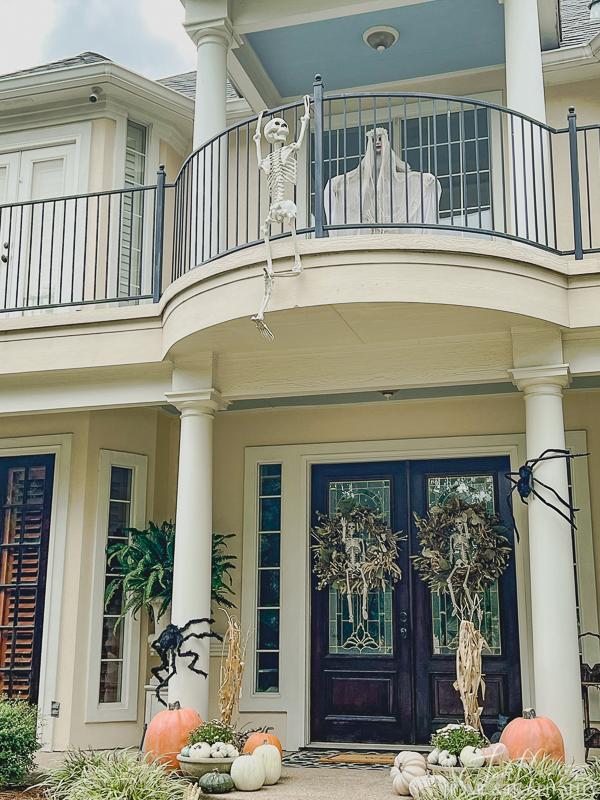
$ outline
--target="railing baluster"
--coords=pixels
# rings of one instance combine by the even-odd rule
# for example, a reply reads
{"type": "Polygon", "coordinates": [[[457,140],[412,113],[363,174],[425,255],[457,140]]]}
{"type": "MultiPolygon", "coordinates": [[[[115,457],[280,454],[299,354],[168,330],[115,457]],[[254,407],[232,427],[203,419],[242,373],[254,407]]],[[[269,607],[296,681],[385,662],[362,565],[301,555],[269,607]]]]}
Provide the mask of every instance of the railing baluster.
{"type": "Polygon", "coordinates": [[[152,288],[153,302],[158,304],[162,291],[163,256],[164,238],[165,194],[166,173],[164,165],[160,165],[157,174],[154,209],[153,271],[152,288]]]}
{"type": "Polygon", "coordinates": [[[313,86],[314,113],[315,169],[314,187],[315,199],[315,238],[324,238],[327,234],[324,228],[325,223],[324,214],[324,181],[323,124],[323,83],[320,75],[316,75],[313,86]]]}
{"type": "Polygon", "coordinates": [[[568,115],[569,146],[571,179],[574,244],[575,257],[578,261],[583,259],[583,248],[582,225],[578,148],[578,143],[577,139],[578,135],[575,108],[571,106],[568,115]]]}

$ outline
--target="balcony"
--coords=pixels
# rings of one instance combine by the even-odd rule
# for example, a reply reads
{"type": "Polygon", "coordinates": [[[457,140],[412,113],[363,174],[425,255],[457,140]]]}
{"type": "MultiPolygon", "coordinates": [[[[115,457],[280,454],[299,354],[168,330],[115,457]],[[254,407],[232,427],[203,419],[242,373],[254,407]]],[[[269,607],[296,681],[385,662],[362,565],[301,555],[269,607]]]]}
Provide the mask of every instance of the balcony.
{"type": "MultiPolygon", "coordinates": [[[[600,252],[600,124],[580,126],[571,110],[564,128],[556,129],[496,105],[464,98],[411,93],[356,93],[323,95],[323,85],[317,80],[310,100],[311,120],[298,155],[297,181],[288,195],[296,204],[298,236],[317,238],[410,232],[515,241],[558,255],[582,259],[585,254],[600,252]]],[[[262,241],[261,226],[268,213],[269,199],[265,176],[258,171],[254,135],[257,122],[256,117],[230,127],[190,155],[172,184],[160,170],[156,185],[0,205],[0,307],[5,314],[83,305],[124,305],[157,302],[166,287],[191,270],[262,241]]],[[[288,123],[291,141],[299,136],[304,105],[301,101],[265,113],[262,124],[279,115],[288,123]]],[[[271,225],[272,240],[291,235],[284,225],[271,225]]]]}

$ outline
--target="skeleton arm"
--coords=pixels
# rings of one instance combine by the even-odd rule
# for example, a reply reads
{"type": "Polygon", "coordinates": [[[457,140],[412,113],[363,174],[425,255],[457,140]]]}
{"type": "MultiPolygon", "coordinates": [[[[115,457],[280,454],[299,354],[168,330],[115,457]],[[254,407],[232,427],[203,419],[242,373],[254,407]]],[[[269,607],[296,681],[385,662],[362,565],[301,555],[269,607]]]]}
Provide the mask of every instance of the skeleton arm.
{"type": "Polygon", "coordinates": [[[261,147],[261,143],[262,135],[261,131],[262,121],[264,111],[261,111],[258,116],[257,121],[255,132],[253,137],[256,147],[257,160],[259,168],[263,159],[261,147]]]}
{"type": "Polygon", "coordinates": [[[290,148],[295,151],[299,150],[303,142],[310,118],[310,95],[304,95],[304,113],[301,118],[301,126],[298,140],[290,145],[290,148]]]}

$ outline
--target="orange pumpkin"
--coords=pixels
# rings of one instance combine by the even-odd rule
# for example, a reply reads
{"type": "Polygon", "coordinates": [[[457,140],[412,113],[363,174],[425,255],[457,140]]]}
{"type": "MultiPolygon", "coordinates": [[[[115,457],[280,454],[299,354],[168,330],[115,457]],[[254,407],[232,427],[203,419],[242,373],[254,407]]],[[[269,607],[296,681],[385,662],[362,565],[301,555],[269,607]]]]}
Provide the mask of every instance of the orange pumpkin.
{"type": "Polygon", "coordinates": [[[281,755],[283,755],[283,751],[282,746],[278,738],[273,734],[266,731],[264,732],[256,732],[251,734],[244,745],[243,752],[247,754],[252,754],[256,748],[264,744],[270,744],[277,747],[281,755]]]}
{"type": "Polygon", "coordinates": [[[194,709],[188,708],[181,708],[179,701],[169,705],[168,709],[161,711],[153,718],[148,726],[144,741],[144,751],[160,762],[176,770],[179,766],[177,755],[186,744],[190,733],[202,724],[202,719],[194,709]]]}
{"type": "Polygon", "coordinates": [[[549,756],[558,762],[564,763],[565,759],[564,741],[559,729],[553,721],[545,717],[537,717],[534,709],[525,709],[522,718],[515,719],[508,724],[501,735],[500,742],[507,746],[510,760],[517,760],[522,759],[530,761],[537,757],[549,756]]]}

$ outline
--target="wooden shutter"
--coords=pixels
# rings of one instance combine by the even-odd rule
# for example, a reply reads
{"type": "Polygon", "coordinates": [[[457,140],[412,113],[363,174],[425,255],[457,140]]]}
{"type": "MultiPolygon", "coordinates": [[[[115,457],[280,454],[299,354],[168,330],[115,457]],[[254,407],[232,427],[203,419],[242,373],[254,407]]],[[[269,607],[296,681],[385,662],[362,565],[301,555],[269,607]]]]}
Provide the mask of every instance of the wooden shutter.
{"type": "Polygon", "coordinates": [[[2,528],[0,548],[0,694],[15,698],[22,697],[36,702],[39,678],[39,660],[41,647],[53,470],[53,456],[44,456],[35,458],[0,459],[0,489],[2,500],[2,528]]]}

